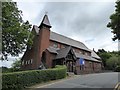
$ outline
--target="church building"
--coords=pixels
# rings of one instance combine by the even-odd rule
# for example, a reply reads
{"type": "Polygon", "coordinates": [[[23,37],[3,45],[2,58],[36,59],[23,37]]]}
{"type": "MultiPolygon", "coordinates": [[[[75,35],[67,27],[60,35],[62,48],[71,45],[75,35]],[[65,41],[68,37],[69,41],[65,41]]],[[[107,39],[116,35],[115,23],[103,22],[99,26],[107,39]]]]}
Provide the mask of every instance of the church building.
{"type": "Polygon", "coordinates": [[[86,47],[86,45],[79,41],[74,40],[70,38],[59,34],[52,31],[51,28],[52,27],[50,23],[47,15],[44,15],[43,19],[40,25],[41,26],[38,26],[34,25],[31,33],[35,34],[34,35],[33,44],[31,47],[27,47],[27,48],[22,58],[21,64],[21,68],[24,70],[28,70],[43,69],[52,68],[56,65],[66,65],[67,67],[67,71],[69,72],[73,72],[77,74],[86,73],[100,72],[101,70],[102,65],[101,58],[92,50],[86,47]]]}

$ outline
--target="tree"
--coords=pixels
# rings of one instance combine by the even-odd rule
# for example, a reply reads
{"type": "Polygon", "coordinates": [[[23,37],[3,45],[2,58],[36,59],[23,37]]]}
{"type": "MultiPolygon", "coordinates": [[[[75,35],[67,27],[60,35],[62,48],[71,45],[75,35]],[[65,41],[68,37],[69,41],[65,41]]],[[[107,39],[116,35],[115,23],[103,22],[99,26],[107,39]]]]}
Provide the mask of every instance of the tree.
{"type": "Polygon", "coordinates": [[[117,67],[115,66],[118,66],[118,57],[114,55],[113,55],[106,61],[107,67],[107,69],[113,70],[117,67]]]}
{"type": "Polygon", "coordinates": [[[105,53],[108,52],[103,49],[98,49],[97,54],[104,53],[105,53]]]}
{"type": "Polygon", "coordinates": [[[31,44],[31,39],[29,38],[28,40],[28,38],[30,34],[30,30],[31,26],[28,21],[24,22],[22,19],[22,12],[23,11],[19,10],[18,11],[17,4],[16,2],[2,2],[2,60],[8,59],[7,58],[8,55],[14,56],[18,56],[20,52],[21,54],[23,51],[27,46],[28,44],[29,46],[29,41],[31,44]]]}
{"type": "Polygon", "coordinates": [[[106,68],[106,64],[107,58],[108,60],[111,56],[110,53],[109,53],[103,49],[98,49],[97,54],[101,57],[102,61],[104,67],[106,68]]]}
{"type": "Polygon", "coordinates": [[[115,13],[113,13],[110,17],[111,21],[107,24],[107,27],[111,28],[112,30],[113,35],[114,33],[113,41],[118,40],[116,39],[120,40],[120,0],[117,0],[116,4],[115,8],[116,6],[115,13]]]}
{"type": "Polygon", "coordinates": [[[12,64],[12,67],[13,71],[19,71],[21,66],[21,61],[22,60],[18,59],[12,64]]]}
{"type": "Polygon", "coordinates": [[[103,64],[105,68],[105,69],[114,70],[115,70],[116,67],[120,66],[120,59],[119,61],[120,55],[120,51],[111,51],[113,52],[106,51],[103,49],[98,49],[97,54],[101,57],[103,64]]]}
{"type": "Polygon", "coordinates": [[[106,52],[107,53],[102,53],[98,55],[101,57],[104,67],[106,67],[106,63],[107,59],[108,59],[112,56],[106,52]]]}

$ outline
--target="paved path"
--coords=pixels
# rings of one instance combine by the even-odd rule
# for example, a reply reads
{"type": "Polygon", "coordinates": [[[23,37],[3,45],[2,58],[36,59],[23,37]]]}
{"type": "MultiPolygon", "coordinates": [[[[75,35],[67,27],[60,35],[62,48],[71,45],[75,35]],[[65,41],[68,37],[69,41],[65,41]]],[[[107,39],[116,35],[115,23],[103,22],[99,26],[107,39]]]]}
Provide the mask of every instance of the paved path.
{"type": "Polygon", "coordinates": [[[37,86],[36,88],[114,88],[118,81],[118,73],[116,72],[110,72],[106,73],[102,73],[92,74],[81,75],[77,75],[72,78],[61,80],[57,82],[52,83],[41,86],[37,86]]]}

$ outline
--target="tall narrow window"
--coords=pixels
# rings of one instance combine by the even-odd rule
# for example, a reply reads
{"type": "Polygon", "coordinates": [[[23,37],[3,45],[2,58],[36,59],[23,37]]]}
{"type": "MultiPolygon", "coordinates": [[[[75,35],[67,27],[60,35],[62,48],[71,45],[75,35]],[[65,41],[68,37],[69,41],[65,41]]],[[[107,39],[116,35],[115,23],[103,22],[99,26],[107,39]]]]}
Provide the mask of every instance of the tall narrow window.
{"type": "Polygon", "coordinates": [[[26,64],[27,66],[27,62],[26,60],[26,64]]]}
{"type": "Polygon", "coordinates": [[[31,59],[30,61],[31,65],[33,63],[33,59],[31,59]]]}

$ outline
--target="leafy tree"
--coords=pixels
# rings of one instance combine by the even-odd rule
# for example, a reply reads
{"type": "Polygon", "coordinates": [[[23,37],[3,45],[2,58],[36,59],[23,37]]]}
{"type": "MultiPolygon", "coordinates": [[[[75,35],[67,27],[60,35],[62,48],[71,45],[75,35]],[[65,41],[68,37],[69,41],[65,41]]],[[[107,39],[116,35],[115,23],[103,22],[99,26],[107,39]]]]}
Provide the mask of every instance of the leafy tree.
{"type": "Polygon", "coordinates": [[[113,56],[109,58],[106,62],[107,66],[107,69],[113,70],[117,67],[115,66],[118,66],[118,57],[114,55],[113,56]]]}
{"type": "Polygon", "coordinates": [[[104,67],[106,67],[106,63],[107,59],[109,59],[111,56],[108,52],[103,49],[98,49],[97,54],[101,57],[102,61],[104,67]]]}
{"type": "Polygon", "coordinates": [[[18,68],[19,69],[21,65],[21,60],[17,60],[12,64],[12,68],[18,68]]]}
{"type": "Polygon", "coordinates": [[[28,21],[24,22],[22,19],[22,12],[23,11],[19,10],[18,11],[17,4],[16,2],[2,2],[2,60],[8,59],[7,58],[8,55],[16,56],[20,55],[18,54],[23,52],[22,51],[26,48],[26,46],[31,44],[31,39],[28,39],[28,38],[30,34],[30,30],[31,26],[28,21]]]}
{"type": "Polygon", "coordinates": [[[103,49],[98,49],[97,54],[104,53],[105,53],[108,52],[103,49]]]}
{"type": "Polygon", "coordinates": [[[112,30],[113,35],[114,33],[113,41],[118,40],[116,39],[120,40],[120,0],[117,0],[116,4],[115,8],[116,6],[115,13],[113,13],[110,17],[111,21],[107,24],[107,27],[111,28],[112,30]]]}
{"type": "Polygon", "coordinates": [[[120,55],[120,51],[111,51],[113,52],[106,51],[103,49],[99,49],[97,53],[101,58],[104,66],[105,68],[106,69],[113,70],[118,66],[120,66],[120,59],[119,61],[120,55]]]}
{"type": "Polygon", "coordinates": [[[104,67],[106,67],[106,63],[107,59],[108,59],[112,56],[106,52],[107,53],[102,53],[98,55],[101,57],[104,67]]]}

